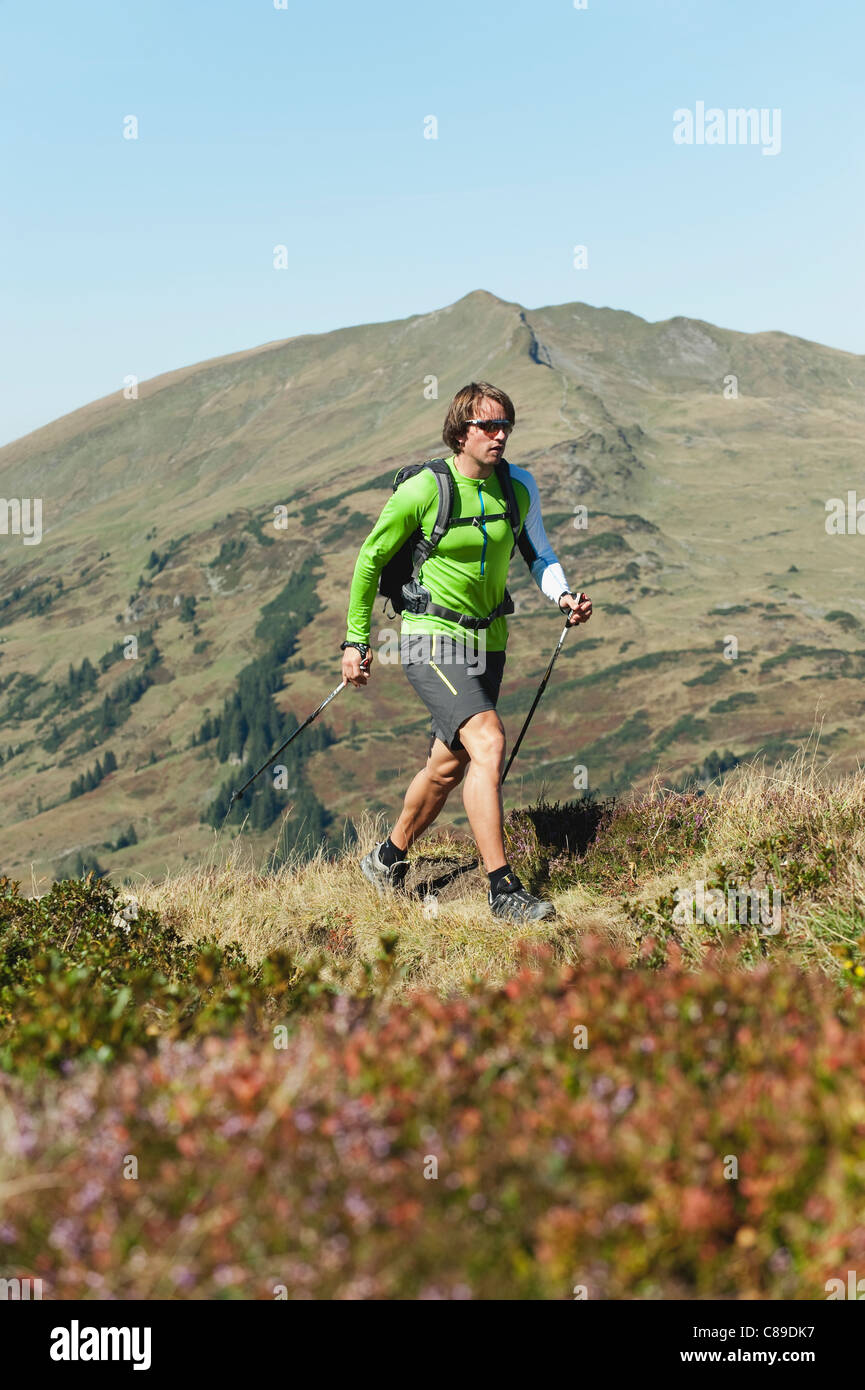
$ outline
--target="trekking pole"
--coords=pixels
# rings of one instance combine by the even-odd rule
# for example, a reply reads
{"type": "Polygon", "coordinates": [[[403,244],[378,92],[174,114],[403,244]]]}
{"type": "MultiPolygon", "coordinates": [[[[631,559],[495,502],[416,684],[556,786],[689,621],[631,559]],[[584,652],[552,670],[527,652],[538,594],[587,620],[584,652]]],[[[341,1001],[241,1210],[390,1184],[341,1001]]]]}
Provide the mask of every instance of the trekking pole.
{"type": "Polygon", "coordinates": [[[550,677],[554,664],[563,644],[566,635],[569,628],[577,625],[569,621],[565,625],[560,636],[556,647],[547,669],[507,763],[500,783],[503,785],[511,765],[515,758],[527,729],[550,677]]]}
{"type": "MultiPolygon", "coordinates": [[[[348,683],[344,679],[312,713],[267,760],[260,768],[249,777],[242,787],[233,793],[226,814],[226,819],[234,804],[257,777],[270,766],[279,755],[305,728],[309,726],[345,686],[348,683]]],[[[360,664],[362,671],[369,661],[369,654],[360,664]]]]}

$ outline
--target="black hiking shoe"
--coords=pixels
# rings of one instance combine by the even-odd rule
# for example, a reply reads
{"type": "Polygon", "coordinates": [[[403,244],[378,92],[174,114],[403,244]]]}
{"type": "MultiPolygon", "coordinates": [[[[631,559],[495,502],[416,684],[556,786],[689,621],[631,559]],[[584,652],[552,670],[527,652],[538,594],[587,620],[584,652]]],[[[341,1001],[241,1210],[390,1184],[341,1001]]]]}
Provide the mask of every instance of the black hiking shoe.
{"type": "Polygon", "coordinates": [[[409,868],[408,860],[397,861],[390,866],[385,865],[380,857],[380,851],[385,842],[381,842],[361,860],[361,868],[365,877],[381,891],[401,891],[403,887],[409,868]]]}
{"type": "Polygon", "coordinates": [[[552,902],[542,900],[529,893],[516,878],[516,886],[506,889],[500,886],[495,895],[488,889],[488,899],[491,910],[494,916],[519,922],[526,921],[534,921],[556,916],[555,908],[552,902]]]}

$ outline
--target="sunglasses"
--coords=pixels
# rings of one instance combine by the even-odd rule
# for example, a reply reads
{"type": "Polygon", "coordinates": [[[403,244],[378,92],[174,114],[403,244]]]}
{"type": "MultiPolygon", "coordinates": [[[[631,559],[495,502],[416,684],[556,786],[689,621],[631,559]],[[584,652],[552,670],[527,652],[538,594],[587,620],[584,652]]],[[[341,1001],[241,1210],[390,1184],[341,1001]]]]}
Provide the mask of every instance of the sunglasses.
{"type": "Polygon", "coordinates": [[[510,434],[514,428],[514,424],[505,419],[476,419],[465,421],[466,425],[473,425],[481,429],[489,436],[494,436],[501,430],[505,431],[506,436],[510,434]]]}

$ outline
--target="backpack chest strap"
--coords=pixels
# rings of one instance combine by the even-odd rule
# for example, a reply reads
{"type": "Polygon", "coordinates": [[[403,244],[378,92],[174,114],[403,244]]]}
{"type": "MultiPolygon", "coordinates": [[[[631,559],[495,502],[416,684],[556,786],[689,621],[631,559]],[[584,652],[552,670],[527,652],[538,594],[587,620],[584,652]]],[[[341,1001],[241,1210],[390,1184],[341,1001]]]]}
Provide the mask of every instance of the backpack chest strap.
{"type": "Polygon", "coordinates": [[[480,514],[476,516],[453,519],[450,524],[451,527],[464,526],[476,526],[480,528],[493,521],[506,520],[510,520],[509,515],[507,511],[500,513],[490,513],[480,514]]]}

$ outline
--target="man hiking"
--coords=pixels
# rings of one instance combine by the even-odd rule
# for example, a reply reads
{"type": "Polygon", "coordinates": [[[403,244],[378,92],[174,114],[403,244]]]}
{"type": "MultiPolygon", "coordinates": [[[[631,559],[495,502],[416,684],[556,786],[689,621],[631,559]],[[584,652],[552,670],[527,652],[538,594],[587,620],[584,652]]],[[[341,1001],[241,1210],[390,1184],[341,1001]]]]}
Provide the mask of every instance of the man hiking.
{"type": "Polygon", "coordinates": [[[402,612],[401,658],[408,680],[432,715],[429,757],[407,790],[401,814],[388,837],[361,860],[363,874],[380,888],[400,889],[408,872],[407,851],[439,815],[451,791],[463,781],[463,804],[489,879],[488,901],[494,916],[521,922],[555,915],[554,905],[529,894],[508,862],[504,847],[501,781],[505,755],[505,731],[495,708],[503,675],[508,630],[506,614],[515,608],[505,588],[510,558],[516,542],[540,590],[576,624],[589,620],[593,607],[585,594],[573,594],[544,531],[537,486],[529,471],[506,463],[504,446],[515,424],[515,409],[507,393],[485,382],[472,383],[458,391],[448,410],[442,434],[451,456],[414,470],[399,482],[359,552],[352,581],[342,662],[342,679],[356,687],[367,685],[371,664],[370,619],[382,571],[412,536],[430,538],[440,510],[440,485],[434,467],[451,474],[453,504],[448,526],[430,554],[414,552],[416,572],[404,591],[409,605],[402,612]]]}

